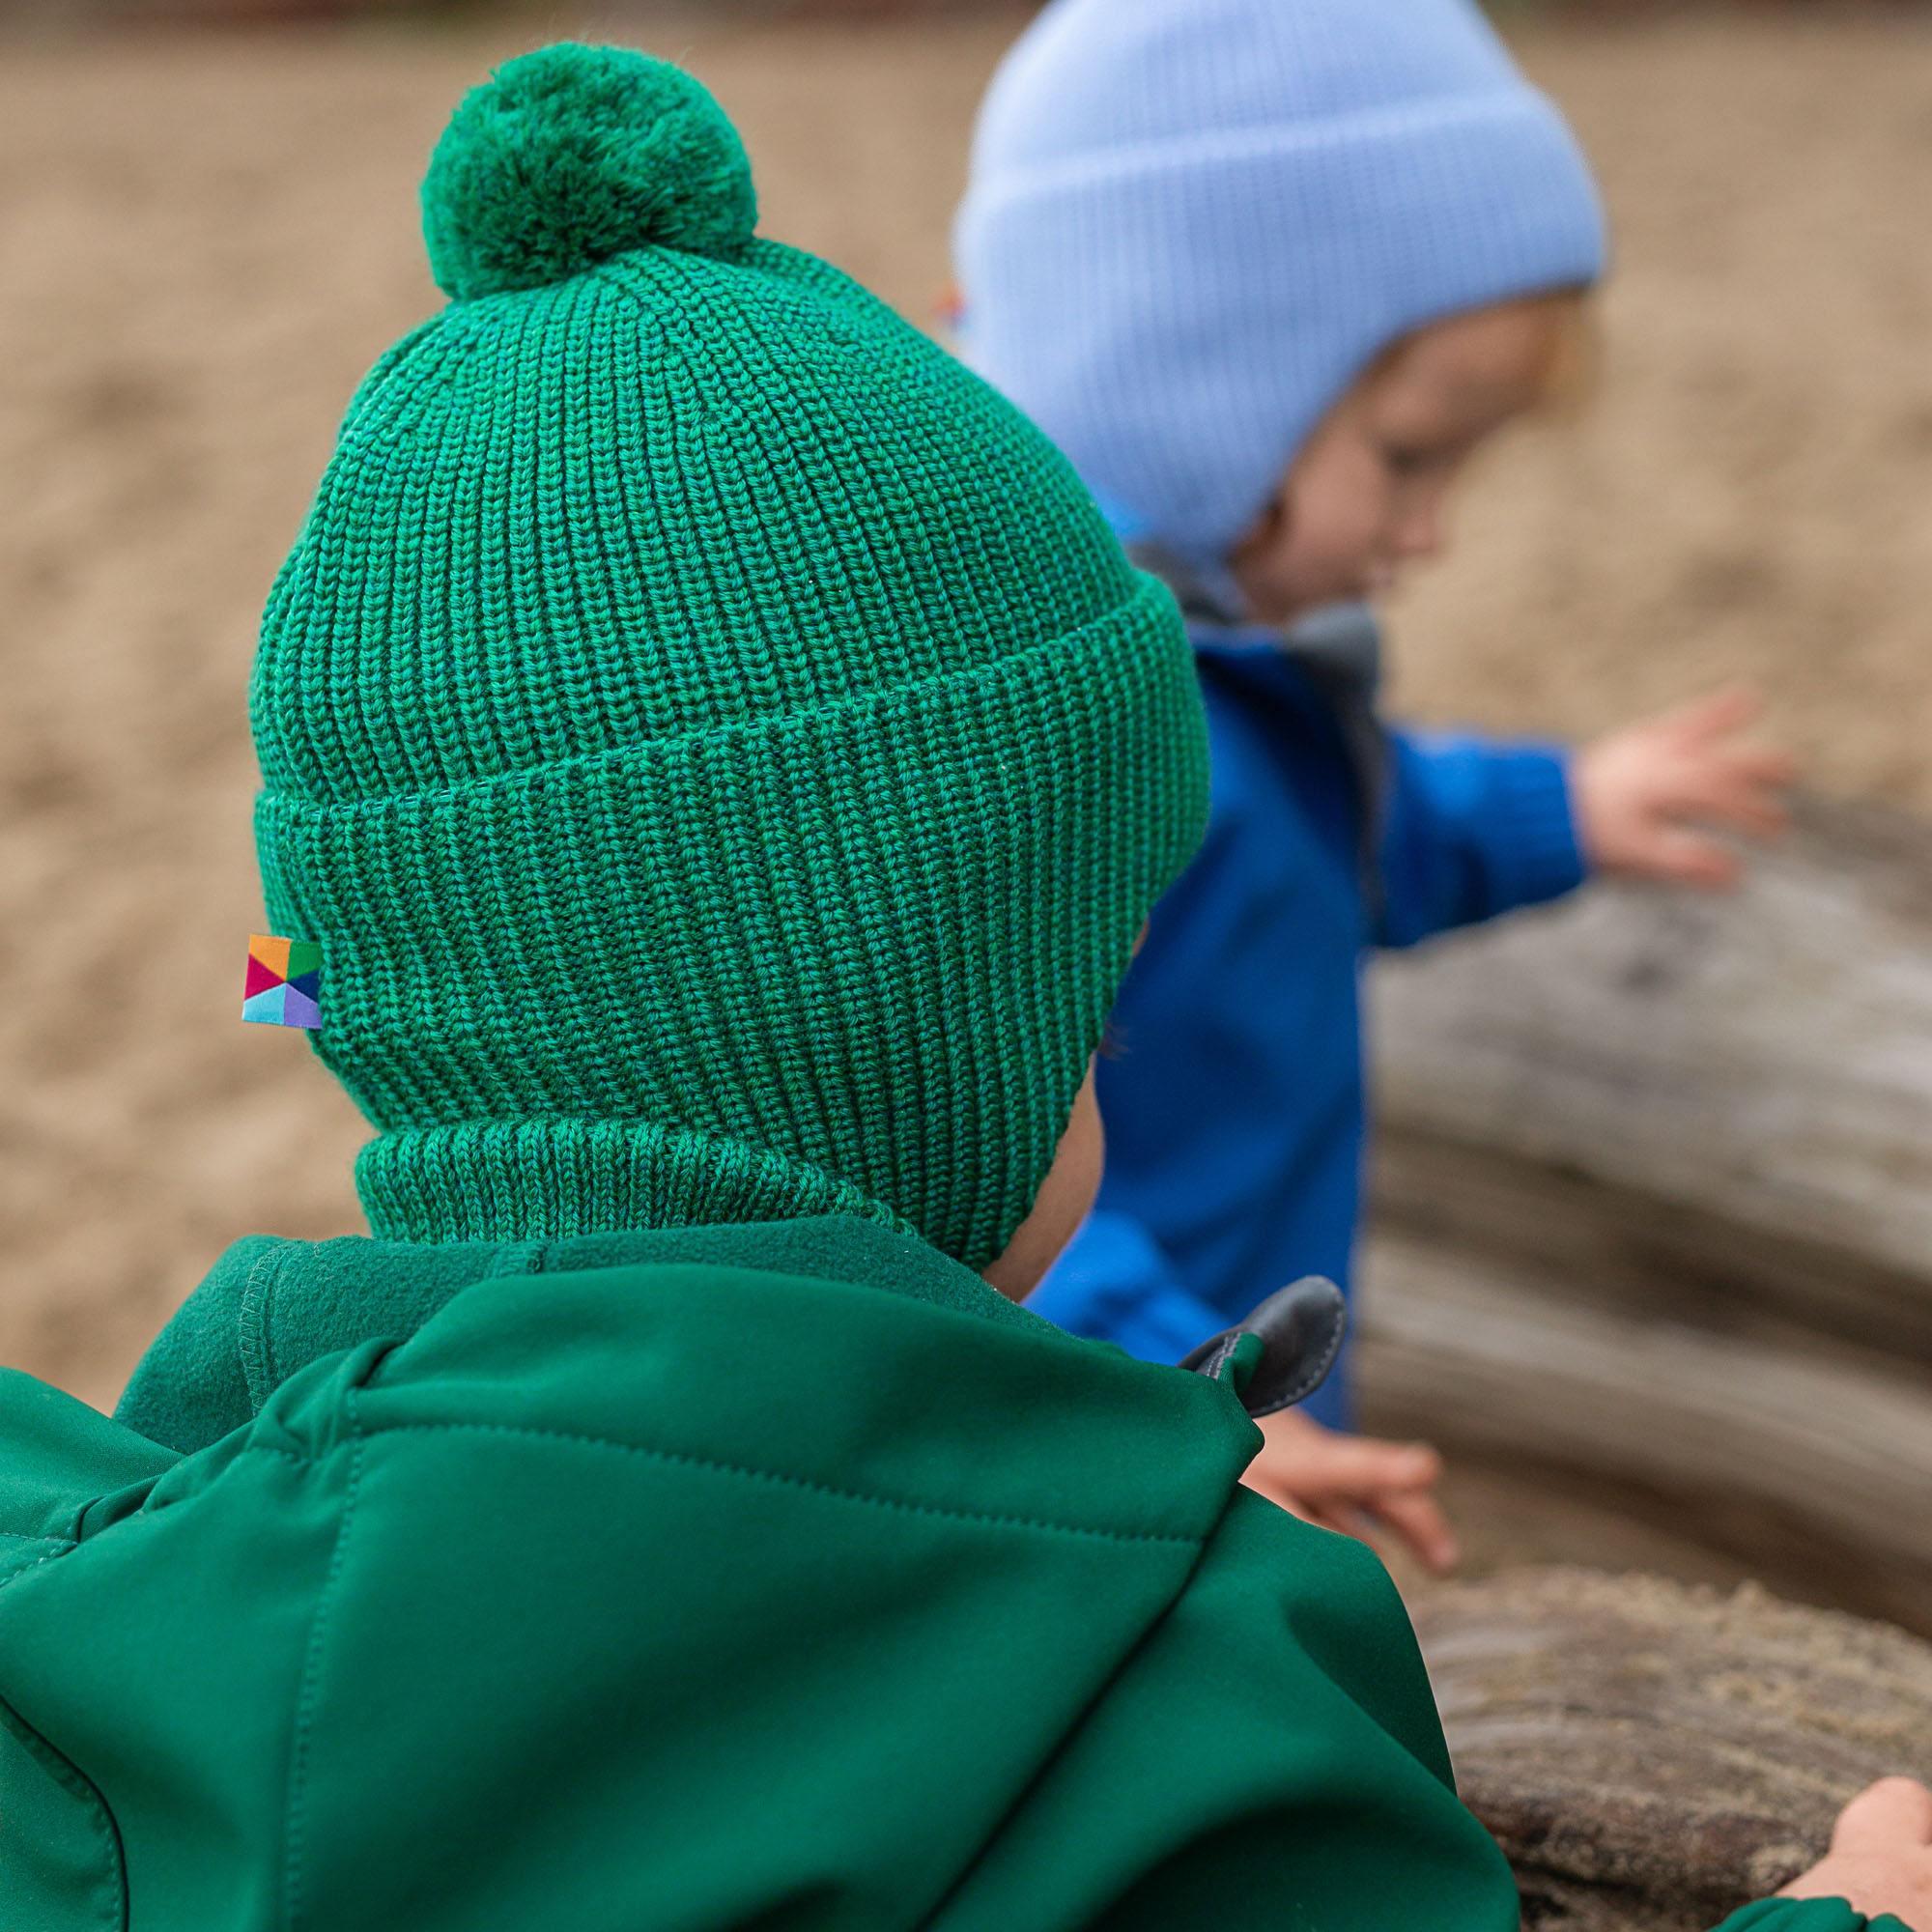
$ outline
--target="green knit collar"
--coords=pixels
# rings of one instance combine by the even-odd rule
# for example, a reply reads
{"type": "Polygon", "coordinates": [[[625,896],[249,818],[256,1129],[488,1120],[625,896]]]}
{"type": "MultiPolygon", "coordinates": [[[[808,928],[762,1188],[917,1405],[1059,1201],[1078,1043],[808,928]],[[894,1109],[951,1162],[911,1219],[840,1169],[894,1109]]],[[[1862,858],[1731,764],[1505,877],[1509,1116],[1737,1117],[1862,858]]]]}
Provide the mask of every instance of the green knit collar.
{"type": "Polygon", "coordinates": [[[744,1142],[690,1129],[606,1120],[560,1119],[471,1123],[387,1132],[366,1146],[356,1161],[356,1187],[374,1235],[383,1239],[431,1243],[461,1241],[560,1241],[587,1235],[696,1226],[768,1222],[829,1214],[850,1216],[915,1237],[920,1233],[891,1208],[806,1161],[744,1142]]]}
{"type": "Polygon", "coordinates": [[[969,1269],[923,1241],[849,1215],[828,1215],[795,1220],[588,1234],[557,1241],[463,1241],[433,1245],[353,1236],[316,1242],[254,1236],[232,1246],[148,1349],[116,1410],[119,1420],[184,1455],[202,1449],[249,1421],[281,1383],[310,1362],[379,1337],[404,1342],[466,1289],[495,1277],[642,1266],[746,1268],[867,1287],[1002,1324],[1047,1329],[1047,1324],[999,1294],[969,1269]]]}

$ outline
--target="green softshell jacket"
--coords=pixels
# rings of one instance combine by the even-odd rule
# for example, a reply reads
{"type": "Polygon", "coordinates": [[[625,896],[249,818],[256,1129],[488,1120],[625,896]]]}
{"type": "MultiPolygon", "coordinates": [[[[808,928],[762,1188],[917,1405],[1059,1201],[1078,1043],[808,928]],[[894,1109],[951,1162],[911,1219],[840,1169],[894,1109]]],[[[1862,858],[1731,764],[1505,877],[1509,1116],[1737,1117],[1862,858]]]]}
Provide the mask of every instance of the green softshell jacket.
{"type": "MultiPolygon", "coordinates": [[[[155,1345],[113,1420],[16,1372],[0,1386],[0,1924],[23,1932],[718,1932],[724,1928],[1160,1928],[1511,1932],[1518,1914],[1508,1868],[1454,1793],[1441,1732],[1402,1605],[1374,1557],[1237,1488],[1259,1437],[1231,1388],[1060,1335],[914,1239],[849,1218],[585,1238],[549,1248],[246,1241],[229,1254],[155,1345]]],[[[1864,1921],[1833,1904],[1756,1907],[1752,1932],[1841,1932],[1864,1921]]]]}

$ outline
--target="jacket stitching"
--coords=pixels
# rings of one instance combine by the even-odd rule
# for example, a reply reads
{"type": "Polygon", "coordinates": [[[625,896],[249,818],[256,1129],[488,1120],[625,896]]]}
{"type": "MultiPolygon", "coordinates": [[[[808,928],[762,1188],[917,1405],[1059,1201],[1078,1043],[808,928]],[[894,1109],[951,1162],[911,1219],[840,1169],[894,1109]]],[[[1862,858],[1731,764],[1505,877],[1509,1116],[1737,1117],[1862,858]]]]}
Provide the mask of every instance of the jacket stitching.
{"type": "Polygon", "coordinates": [[[43,1565],[57,1560],[78,1547],[74,1542],[41,1538],[29,1538],[21,1540],[39,1544],[54,1545],[47,1553],[32,1560],[0,1580],[0,1590],[10,1588],[22,1577],[43,1565]]]}
{"type": "Polygon", "coordinates": [[[68,1793],[81,1803],[101,1845],[100,1870],[92,1889],[97,1898],[99,1921],[115,1932],[124,1932],[127,1925],[127,1890],[124,1850],[118,1827],[99,1788],[23,1719],[11,1703],[0,1699],[5,1727],[68,1793]]]}
{"type": "MultiPolygon", "coordinates": [[[[117,1825],[98,1788],[30,1725],[10,1701],[0,1700],[8,1729],[62,1787],[83,1804],[102,1847],[102,1869],[94,1889],[99,1898],[99,1922],[119,1932],[127,1925],[127,1895],[124,1853],[117,1825]]],[[[72,1540],[7,1534],[10,1541],[51,1546],[48,1551],[0,1581],[2,1591],[38,1567],[58,1559],[78,1546],[72,1540]]]]}
{"type": "Polygon", "coordinates": [[[1321,1386],[1333,1367],[1340,1352],[1341,1337],[1338,1333],[1323,1351],[1319,1361],[1310,1365],[1306,1372],[1284,1392],[1284,1406],[1292,1406],[1303,1401],[1321,1386]]]}
{"type": "Polygon", "coordinates": [[[1124,1530],[1066,1523],[1026,1516],[947,1508],[937,1504],[847,1490],[793,1474],[575,1432],[518,1425],[473,1422],[406,1422],[383,1425],[369,1433],[370,1439],[383,1435],[412,1433],[484,1434],[549,1440],[606,1450],[679,1466],[697,1468],[898,1512],[1114,1542],[1199,1547],[1206,1539],[1203,1535],[1124,1530]]]}
{"type": "Polygon", "coordinates": [[[259,1258],[250,1269],[243,1289],[237,1322],[238,1346],[252,1412],[259,1413],[278,1382],[269,1330],[270,1312],[274,1290],[289,1249],[279,1245],[259,1258]]]}
{"type": "MultiPolygon", "coordinates": [[[[284,1830],[284,1924],[292,1932],[301,1921],[306,1785],[311,1744],[329,1624],[339,1599],[349,1531],[358,1498],[362,1464],[363,1440],[353,1391],[346,1392],[346,1413],[351,1438],[351,1462],[341,1515],[327,1571],[319,1596],[298,1687],[284,1830]]],[[[290,1456],[295,1461],[315,1460],[290,1456]]],[[[267,1453],[290,1454],[277,1449],[267,1453]]]]}

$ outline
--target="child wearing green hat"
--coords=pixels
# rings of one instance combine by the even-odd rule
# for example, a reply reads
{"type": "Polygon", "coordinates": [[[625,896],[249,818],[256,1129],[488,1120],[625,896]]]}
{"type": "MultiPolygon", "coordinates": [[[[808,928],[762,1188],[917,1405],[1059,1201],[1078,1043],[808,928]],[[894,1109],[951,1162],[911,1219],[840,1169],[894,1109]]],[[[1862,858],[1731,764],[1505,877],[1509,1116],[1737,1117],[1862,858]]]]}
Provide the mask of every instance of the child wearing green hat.
{"type": "MultiPolygon", "coordinates": [[[[634,54],[559,45],[511,64],[461,107],[429,170],[425,230],[449,306],[384,355],[362,386],[268,610],[254,692],[264,888],[278,935],[320,950],[313,1042],[377,1128],[357,1174],[374,1238],[242,1242],[156,1342],[111,1420],[20,1375],[0,1377],[0,1924],[22,1931],[723,1932],[725,1927],[1511,1927],[1516,1895],[1500,1855],[1463,1808],[1402,1607],[1373,1556],[1238,1488],[1265,1410],[1305,1380],[1293,1334],[1320,1296],[1271,1309],[1191,1375],[1070,1338],[1017,1307],[1093,1197],[1099,1162],[1090,1061],[1147,910],[1200,833],[1203,728],[1180,623],[1164,589],[1131,572],[1060,457],[989,391],[824,264],[756,237],[749,170],[729,124],[688,76],[634,54]]],[[[1932,1863],[1893,1823],[1840,1889],[1900,1896],[1932,1863]]],[[[1842,1902],[1767,1905],[1753,1927],[1835,1932],[1866,1922],[1842,1902]]]]}

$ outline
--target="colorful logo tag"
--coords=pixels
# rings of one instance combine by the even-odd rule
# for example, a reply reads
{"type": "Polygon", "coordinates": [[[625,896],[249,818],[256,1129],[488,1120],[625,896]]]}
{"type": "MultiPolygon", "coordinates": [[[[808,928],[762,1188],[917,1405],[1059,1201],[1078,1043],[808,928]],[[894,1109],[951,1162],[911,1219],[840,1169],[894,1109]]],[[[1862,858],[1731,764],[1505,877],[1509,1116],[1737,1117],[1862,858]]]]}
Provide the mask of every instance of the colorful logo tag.
{"type": "Polygon", "coordinates": [[[251,934],[242,1018],[247,1022],[311,1030],[321,1027],[319,990],[322,949],[318,942],[251,934]]]}

